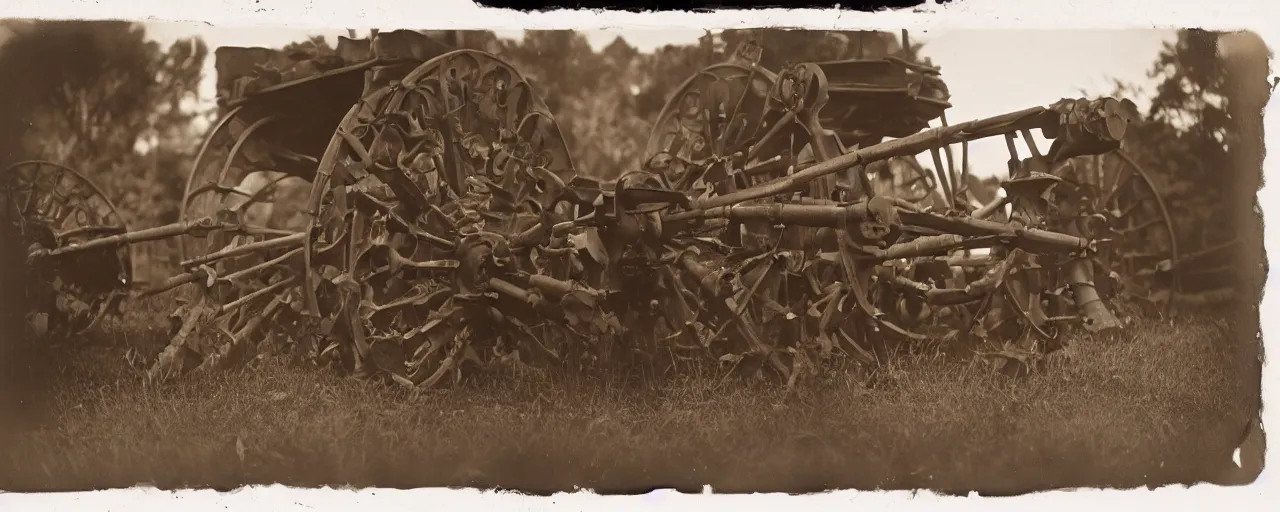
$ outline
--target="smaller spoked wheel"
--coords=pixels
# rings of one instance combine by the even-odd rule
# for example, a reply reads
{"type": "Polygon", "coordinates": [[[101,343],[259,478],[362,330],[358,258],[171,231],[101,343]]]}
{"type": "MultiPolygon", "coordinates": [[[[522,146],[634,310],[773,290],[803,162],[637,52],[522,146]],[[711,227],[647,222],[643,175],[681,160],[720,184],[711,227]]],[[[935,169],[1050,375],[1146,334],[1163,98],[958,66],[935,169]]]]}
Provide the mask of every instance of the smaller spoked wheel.
{"type": "Polygon", "coordinates": [[[1103,297],[1111,297],[1132,302],[1148,312],[1167,313],[1179,288],[1176,271],[1179,254],[1172,220],[1154,179],[1131,157],[1120,149],[1103,155],[1071,159],[1058,167],[1054,173],[1065,180],[1057,188],[1058,194],[1066,197],[1059,207],[1068,232],[1101,242],[1095,270],[1095,281],[1103,297]]]}
{"type": "MultiPolygon", "coordinates": [[[[0,173],[0,221],[14,225],[27,254],[36,249],[51,251],[126,232],[129,228],[113,203],[88,179],[66,166],[46,161],[27,161],[12,165],[0,173]]],[[[35,332],[61,338],[78,335],[91,327],[106,314],[117,309],[133,281],[132,255],[128,245],[123,244],[84,251],[35,258],[28,262],[27,296],[36,306],[27,319],[35,332]]]]}
{"type": "Polygon", "coordinates": [[[373,90],[348,112],[322,158],[309,207],[315,213],[306,250],[309,300],[348,370],[359,376],[384,376],[410,386],[431,387],[459,379],[463,362],[481,362],[508,352],[512,338],[532,336],[537,315],[517,315],[539,299],[512,281],[522,272],[536,273],[525,242],[536,238],[527,232],[546,216],[562,214],[560,196],[576,174],[560,129],[529,83],[509,65],[484,51],[460,50],[430,60],[389,85],[373,90]],[[514,300],[525,304],[498,304],[514,300]]]}
{"type": "Polygon", "coordinates": [[[191,166],[179,218],[189,229],[178,238],[181,275],[172,277],[159,290],[183,286],[181,306],[173,313],[173,340],[151,367],[151,376],[172,376],[194,370],[232,366],[246,361],[260,341],[277,334],[295,332],[279,327],[295,323],[298,316],[285,314],[301,308],[303,233],[302,208],[308,188],[306,166],[314,167],[314,159],[290,149],[289,138],[309,124],[293,116],[276,114],[259,105],[238,107],[225,113],[207,135],[191,166]]]}
{"type": "MultiPolygon", "coordinates": [[[[661,111],[648,139],[643,165],[647,170],[662,175],[670,187],[696,198],[708,198],[771,181],[786,174],[807,153],[813,155],[809,134],[800,120],[802,99],[807,99],[807,83],[789,74],[786,80],[763,68],[725,62],[705,68],[685,81],[675,92],[661,111]]],[[[759,223],[742,224],[730,221],[720,232],[730,245],[758,249],[769,244],[780,235],[772,226],[759,223]]],[[[773,197],[743,203],[750,204],[773,202],[773,197]]]]}
{"type": "MultiPolygon", "coordinates": [[[[301,295],[296,293],[302,283],[302,246],[306,221],[302,211],[310,188],[307,166],[314,168],[315,159],[290,149],[308,123],[294,116],[264,111],[262,105],[249,105],[229,110],[209,132],[192,166],[180,214],[182,222],[199,222],[207,218],[230,229],[199,230],[180,237],[181,268],[192,278],[186,292],[191,305],[180,312],[186,331],[212,321],[234,344],[270,331],[279,320],[273,316],[301,303],[301,295]]],[[[196,350],[206,356],[214,354],[208,350],[196,350]]]]}
{"type": "MultiPolygon", "coordinates": [[[[262,113],[256,108],[240,107],[226,113],[209,133],[192,165],[180,213],[180,220],[191,222],[216,215],[223,210],[235,211],[247,225],[283,232],[301,232],[306,226],[302,208],[310,188],[306,167],[315,165],[315,159],[289,150],[285,143],[307,122],[286,115],[262,113]]],[[[224,239],[183,236],[179,247],[184,260],[226,248],[224,239]]]]}
{"type": "Polygon", "coordinates": [[[782,155],[796,126],[793,118],[774,108],[769,98],[778,78],[768,70],[734,64],[721,64],[706,68],[684,82],[676,91],[660,113],[646,145],[645,166],[662,174],[678,189],[689,191],[701,180],[715,181],[716,177],[697,175],[718,163],[752,166],[782,155]],[[740,161],[730,162],[736,156],[740,161]]]}
{"type": "Polygon", "coordinates": [[[874,195],[897,197],[915,205],[920,208],[940,208],[945,206],[945,198],[937,186],[936,178],[919,163],[917,156],[896,157],[870,163],[865,170],[874,195]]]}

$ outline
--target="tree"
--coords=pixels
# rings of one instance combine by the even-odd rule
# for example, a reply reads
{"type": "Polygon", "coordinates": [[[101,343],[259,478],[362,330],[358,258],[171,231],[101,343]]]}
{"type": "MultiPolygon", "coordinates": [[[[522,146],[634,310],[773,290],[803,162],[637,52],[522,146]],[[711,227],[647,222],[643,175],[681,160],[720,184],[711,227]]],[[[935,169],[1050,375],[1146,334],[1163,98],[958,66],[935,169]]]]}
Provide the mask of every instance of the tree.
{"type": "MultiPolygon", "coordinates": [[[[1158,81],[1146,120],[1132,128],[1126,142],[1128,148],[1145,168],[1160,178],[1163,193],[1179,232],[1179,239],[1183,246],[1193,248],[1219,243],[1235,235],[1234,226],[1224,224],[1223,210],[1234,198],[1229,195],[1243,170],[1234,168],[1232,153],[1251,142],[1239,138],[1239,120],[1232,115],[1232,91],[1238,88],[1239,77],[1229,73],[1220,54],[1218,43],[1222,33],[1196,29],[1178,30],[1176,39],[1167,43],[1156,57],[1148,74],[1158,81]]],[[[1118,83],[1115,90],[1118,95],[1130,94],[1134,86],[1118,83]]]]}
{"type": "MultiPolygon", "coordinates": [[[[1252,72],[1231,69],[1219,43],[1229,34],[1198,29],[1184,29],[1157,54],[1148,75],[1158,81],[1146,119],[1129,128],[1124,149],[1154,178],[1172,218],[1181,258],[1181,281],[1184,292],[1237,286],[1232,277],[1242,268],[1222,259],[1230,254],[1241,253],[1251,236],[1251,201],[1241,193],[1257,185],[1259,169],[1238,165],[1261,142],[1248,136],[1249,123],[1259,123],[1260,110],[1249,105],[1249,96],[1241,94],[1251,85],[1265,88],[1265,60],[1252,72]],[[1234,241],[1245,241],[1230,251],[1204,251],[1234,241]],[[1211,271],[1220,266],[1236,268],[1230,272],[1211,271]],[[1198,253],[1206,258],[1187,259],[1189,255],[1198,253]]],[[[1131,84],[1116,83],[1116,95],[1129,96],[1135,88],[1131,84]]]]}
{"type": "Polygon", "coordinates": [[[620,39],[597,54],[581,34],[567,30],[525,31],[523,41],[502,41],[499,56],[508,61],[528,79],[545,102],[559,124],[579,173],[607,179],[618,176],[621,172],[638,168],[644,141],[650,128],[636,112],[633,86],[644,79],[637,51],[620,39]]]}
{"type": "Polygon", "coordinates": [[[200,142],[190,123],[202,113],[193,108],[207,48],[200,39],[180,40],[166,51],[147,39],[144,29],[132,23],[112,21],[23,21],[7,23],[12,34],[0,50],[0,73],[23,80],[5,80],[0,89],[5,109],[2,158],[6,163],[28,158],[52,159],[78,170],[100,186],[133,226],[175,221],[185,181],[186,162],[200,142]]]}

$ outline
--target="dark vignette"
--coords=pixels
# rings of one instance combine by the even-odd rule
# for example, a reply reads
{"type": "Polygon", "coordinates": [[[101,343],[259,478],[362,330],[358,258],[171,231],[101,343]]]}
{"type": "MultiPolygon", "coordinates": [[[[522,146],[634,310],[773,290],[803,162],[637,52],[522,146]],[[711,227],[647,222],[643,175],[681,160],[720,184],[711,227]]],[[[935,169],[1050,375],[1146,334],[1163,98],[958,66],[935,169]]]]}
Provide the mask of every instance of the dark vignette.
{"type": "MultiPolygon", "coordinates": [[[[344,481],[353,485],[407,488],[428,485],[498,487],[542,494],[568,490],[580,483],[575,474],[589,464],[570,455],[541,452],[506,450],[484,465],[488,475],[458,474],[427,468],[414,475],[387,462],[364,465],[357,475],[338,469],[307,466],[314,454],[302,446],[289,463],[255,475],[231,469],[234,450],[221,450],[210,465],[224,466],[193,480],[184,476],[156,483],[165,488],[205,486],[228,490],[247,483],[281,482],[299,486],[335,485],[344,481]]],[[[1238,264],[1251,271],[1242,275],[1240,298],[1229,333],[1240,341],[1256,339],[1256,343],[1236,343],[1241,349],[1235,355],[1240,374],[1250,389],[1260,389],[1262,357],[1259,309],[1263,287],[1269,267],[1263,245],[1263,218],[1256,194],[1263,182],[1261,163],[1266,150],[1262,142],[1262,109],[1270,95],[1265,89],[1266,67],[1264,58],[1238,70],[1251,76],[1246,82],[1257,88],[1234,91],[1243,100],[1234,102],[1239,116],[1254,120],[1240,127],[1245,136],[1258,142],[1247,151],[1237,152],[1236,168],[1258,170],[1240,174],[1249,178],[1239,181],[1235,192],[1236,220],[1248,234],[1245,249],[1238,253],[1238,264]]],[[[13,285],[22,278],[23,248],[14,242],[8,226],[0,225],[0,338],[3,342],[3,387],[0,394],[0,442],[7,442],[10,436],[41,422],[47,389],[54,374],[47,352],[29,347],[22,338],[21,312],[26,310],[20,287],[13,285]]],[[[847,474],[822,473],[832,466],[824,463],[813,469],[794,468],[791,476],[765,485],[716,487],[720,492],[780,491],[796,493],[872,485],[887,489],[931,488],[950,493],[965,493],[972,487],[959,482],[933,483],[926,475],[884,478],[878,471],[852,470],[847,474]]],[[[675,488],[684,492],[698,492],[705,479],[689,472],[690,461],[698,460],[696,450],[676,460],[652,461],[606,479],[606,483],[594,487],[600,493],[643,493],[656,488],[675,488]],[[644,482],[629,487],[618,482],[644,482]]],[[[983,477],[985,495],[1008,495],[1029,492],[1037,488],[1002,485],[983,477]]],[[[129,468],[116,468],[121,474],[104,476],[109,487],[131,485],[123,479],[129,468]]],[[[78,488],[67,483],[46,482],[26,488],[46,490],[70,490],[78,488]]],[[[907,474],[907,461],[891,461],[891,473],[907,474]]],[[[434,462],[443,468],[461,464],[465,461],[444,459],[434,462]]],[[[1109,475],[1097,474],[1089,480],[1104,483],[1109,475]]],[[[148,468],[137,466],[135,474],[146,473],[148,468]]],[[[803,449],[806,441],[799,441],[796,448],[803,449]]],[[[6,488],[13,481],[4,477],[6,488]]]]}

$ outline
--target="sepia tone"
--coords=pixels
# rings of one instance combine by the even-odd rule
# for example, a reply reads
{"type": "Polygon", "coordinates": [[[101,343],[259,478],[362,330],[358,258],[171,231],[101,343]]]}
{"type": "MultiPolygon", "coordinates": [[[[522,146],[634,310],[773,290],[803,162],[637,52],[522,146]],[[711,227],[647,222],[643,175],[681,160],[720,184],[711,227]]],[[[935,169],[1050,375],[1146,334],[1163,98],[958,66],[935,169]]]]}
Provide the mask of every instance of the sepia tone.
{"type": "MultiPolygon", "coordinates": [[[[29,492],[134,486],[233,488],[248,485],[506,488],[539,493],[586,488],[609,494],[667,487],[735,492],[907,489],[1014,494],[1054,488],[1250,483],[1262,470],[1260,294],[1266,271],[1256,194],[1262,178],[1262,109],[1270,95],[1266,46],[1254,34],[1179,30],[1150,61],[1150,106],[1135,104],[1130,84],[968,119],[947,119],[953,102],[947,75],[907,32],[726,30],[640,52],[621,37],[598,50],[574,31],[527,31],[518,40],[483,31],[380,31],[298,41],[283,47],[208,46],[197,37],[162,47],[131,22],[0,21],[0,286],[4,302],[0,489],[29,492]],[[1008,147],[1002,170],[980,169],[970,150],[985,139],[1008,147]],[[217,100],[206,108],[195,101],[202,79],[212,81],[217,100]]],[[[991,95],[1021,76],[1015,67],[990,79],[991,95]]]]}

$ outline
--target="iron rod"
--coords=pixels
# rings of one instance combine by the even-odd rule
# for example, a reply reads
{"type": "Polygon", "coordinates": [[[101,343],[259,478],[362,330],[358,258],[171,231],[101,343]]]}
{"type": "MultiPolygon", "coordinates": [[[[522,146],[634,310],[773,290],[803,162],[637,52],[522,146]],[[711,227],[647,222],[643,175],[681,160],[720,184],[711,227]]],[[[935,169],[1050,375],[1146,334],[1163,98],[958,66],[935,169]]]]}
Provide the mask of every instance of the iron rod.
{"type": "Polygon", "coordinates": [[[1000,135],[1025,127],[1039,128],[1058,121],[1058,115],[1047,115],[1053,112],[1045,107],[1035,107],[989,118],[970,121],[947,127],[934,128],[912,135],[859,149],[822,162],[783,178],[751,188],[695,202],[695,208],[703,209],[728,205],[790,193],[795,189],[817,179],[855,166],[896,157],[914,155],[943,144],[965,142],[1000,135]]]}

